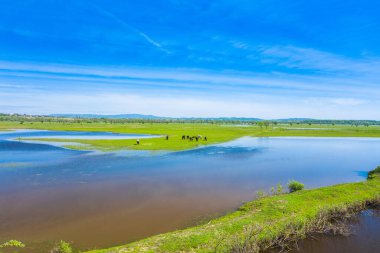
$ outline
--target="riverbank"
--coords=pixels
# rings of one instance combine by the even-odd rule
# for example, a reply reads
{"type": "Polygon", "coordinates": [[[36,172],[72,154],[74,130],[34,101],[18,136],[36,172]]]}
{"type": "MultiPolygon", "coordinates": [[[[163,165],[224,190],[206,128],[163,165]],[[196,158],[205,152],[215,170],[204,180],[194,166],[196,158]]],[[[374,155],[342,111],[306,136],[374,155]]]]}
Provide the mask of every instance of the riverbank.
{"type": "Polygon", "coordinates": [[[339,125],[315,125],[301,124],[297,125],[281,124],[266,127],[254,125],[201,124],[197,123],[128,123],[122,124],[90,123],[86,123],[26,122],[22,124],[15,122],[0,122],[0,130],[19,129],[33,129],[63,131],[78,131],[101,132],[143,134],[147,134],[164,136],[169,135],[169,141],[163,137],[140,140],[140,145],[135,145],[137,140],[94,140],[72,139],[68,140],[62,139],[33,139],[31,140],[59,142],[75,142],[82,145],[66,145],[67,148],[82,150],[91,150],[112,151],[125,149],[140,150],[161,150],[174,151],[187,150],[206,145],[221,143],[233,140],[244,136],[259,137],[293,137],[297,136],[302,137],[380,137],[380,126],[361,126],[339,125]],[[198,141],[181,140],[183,135],[207,137],[207,141],[203,139],[198,141]]]}
{"type": "Polygon", "coordinates": [[[129,252],[256,252],[275,247],[288,247],[295,241],[304,238],[309,234],[314,233],[339,232],[339,222],[364,209],[380,205],[380,166],[371,173],[369,179],[363,182],[343,184],[309,190],[305,190],[289,194],[282,194],[261,198],[247,203],[231,214],[212,220],[206,224],[156,236],[125,245],[113,248],[89,251],[88,253],[129,252]]]}

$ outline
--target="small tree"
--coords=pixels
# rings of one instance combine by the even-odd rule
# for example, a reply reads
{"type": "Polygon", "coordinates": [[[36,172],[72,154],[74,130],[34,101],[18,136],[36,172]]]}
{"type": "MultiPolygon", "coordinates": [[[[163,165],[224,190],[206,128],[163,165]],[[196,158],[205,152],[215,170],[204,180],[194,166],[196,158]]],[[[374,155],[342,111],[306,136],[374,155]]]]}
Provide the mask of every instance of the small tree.
{"type": "Polygon", "coordinates": [[[277,184],[277,194],[282,194],[283,192],[283,188],[281,184],[277,184]]]}
{"type": "Polygon", "coordinates": [[[266,193],[264,191],[260,190],[256,192],[256,196],[258,199],[262,198],[266,196],[266,193]]]}
{"type": "Polygon", "coordinates": [[[275,195],[276,193],[275,188],[273,187],[271,187],[271,191],[270,189],[271,195],[275,195]]]}
{"type": "Polygon", "coordinates": [[[288,185],[287,184],[290,193],[302,190],[304,188],[304,184],[303,184],[297,181],[293,180],[289,182],[288,185]]]}
{"type": "Polygon", "coordinates": [[[73,252],[72,248],[70,244],[62,240],[58,243],[58,245],[50,252],[53,253],[73,253],[73,252]]]}

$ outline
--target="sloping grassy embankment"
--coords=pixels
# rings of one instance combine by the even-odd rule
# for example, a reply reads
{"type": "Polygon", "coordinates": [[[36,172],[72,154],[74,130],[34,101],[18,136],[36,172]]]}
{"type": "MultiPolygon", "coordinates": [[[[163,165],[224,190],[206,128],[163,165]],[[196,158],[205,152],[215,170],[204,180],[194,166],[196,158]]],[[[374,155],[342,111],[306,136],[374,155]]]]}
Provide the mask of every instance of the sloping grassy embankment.
{"type": "Polygon", "coordinates": [[[245,204],[236,211],[225,216],[212,220],[206,224],[169,233],[162,234],[122,246],[108,249],[94,250],[87,253],[134,252],[258,252],[268,248],[277,247],[287,247],[297,240],[303,238],[309,234],[314,233],[339,232],[339,222],[344,220],[361,210],[380,204],[380,167],[369,173],[368,181],[338,185],[309,190],[305,190],[289,194],[282,194],[261,198],[245,204]]]}

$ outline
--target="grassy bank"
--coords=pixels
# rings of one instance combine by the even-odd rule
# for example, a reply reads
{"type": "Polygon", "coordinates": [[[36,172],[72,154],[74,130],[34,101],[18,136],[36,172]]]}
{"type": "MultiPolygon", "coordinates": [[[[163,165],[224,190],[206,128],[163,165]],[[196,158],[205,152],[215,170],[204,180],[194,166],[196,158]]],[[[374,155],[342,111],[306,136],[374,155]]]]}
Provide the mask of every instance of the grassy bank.
{"type": "Polygon", "coordinates": [[[108,249],[94,250],[87,253],[130,252],[258,252],[269,247],[288,246],[292,241],[300,239],[311,233],[335,231],[340,228],[330,220],[337,220],[350,214],[380,203],[380,167],[370,174],[369,180],[364,182],[344,184],[309,190],[305,190],[289,194],[283,194],[266,197],[247,203],[231,214],[212,220],[206,224],[156,236],[122,246],[108,249]]]}
{"type": "Polygon", "coordinates": [[[257,137],[290,136],[319,137],[380,137],[380,126],[361,126],[339,125],[292,125],[286,124],[272,125],[268,127],[253,125],[200,124],[194,123],[129,123],[123,124],[89,123],[71,123],[43,122],[45,123],[36,122],[32,123],[28,122],[21,124],[14,122],[0,122],[0,129],[40,129],[53,130],[76,131],[93,131],[102,132],[125,133],[165,135],[169,135],[168,141],[163,138],[141,139],[141,145],[134,145],[136,140],[73,140],[51,139],[49,141],[75,142],[88,145],[87,147],[81,146],[70,146],[70,148],[77,149],[94,149],[108,151],[123,149],[146,150],[184,150],[191,149],[196,147],[229,141],[240,137],[247,136],[257,137]],[[207,136],[207,141],[195,141],[181,140],[182,135],[187,135],[194,136],[198,135],[207,136]]]}

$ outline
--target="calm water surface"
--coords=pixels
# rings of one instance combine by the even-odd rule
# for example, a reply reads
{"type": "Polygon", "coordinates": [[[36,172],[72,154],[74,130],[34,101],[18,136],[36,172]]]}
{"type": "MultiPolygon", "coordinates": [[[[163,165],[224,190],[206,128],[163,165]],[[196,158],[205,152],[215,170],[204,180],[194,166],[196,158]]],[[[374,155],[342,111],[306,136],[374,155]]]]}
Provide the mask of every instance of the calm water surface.
{"type": "Polygon", "coordinates": [[[352,233],[349,237],[341,236],[335,236],[331,235],[319,236],[313,239],[307,239],[300,242],[299,249],[291,252],[292,253],[342,253],[376,253],[380,251],[380,210],[368,210],[361,213],[356,221],[352,225],[352,233]]]}
{"type": "Polygon", "coordinates": [[[185,227],[201,220],[233,210],[243,202],[253,199],[257,190],[267,190],[279,183],[285,184],[292,179],[301,181],[311,188],[339,183],[365,180],[367,171],[379,165],[380,151],[380,139],[360,138],[244,138],[227,143],[188,151],[147,155],[139,152],[99,153],[74,151],[48,145],[10,141],[9,133],[0,134],[0,241],[7,239],[17,239],[34,245],[63,239],[72,242],[81,249],[112,246],[125,243],[151,235],[185,227]]]}

